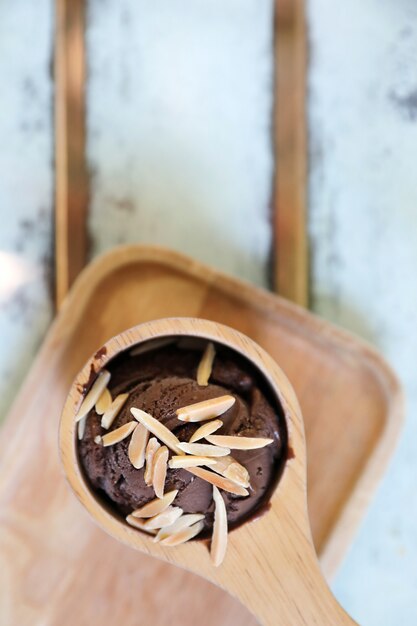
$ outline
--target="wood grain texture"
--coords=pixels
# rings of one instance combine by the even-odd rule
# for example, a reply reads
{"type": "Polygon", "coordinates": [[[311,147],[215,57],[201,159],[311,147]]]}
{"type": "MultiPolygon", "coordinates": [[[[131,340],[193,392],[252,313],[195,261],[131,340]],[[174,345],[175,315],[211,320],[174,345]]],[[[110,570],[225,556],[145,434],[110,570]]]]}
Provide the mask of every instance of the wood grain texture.
{"type": "Polygon", "coordinates": [[[110,339],[85,365],[73,382],[62,413],[59,436],[61,456],[68,481],[76,495],[98,524],[117,540],[144,553],[198,574],[236,596],[266,626],[274,626],[278,623],[306,625],[329,626],[354,624],[330,592],[319,567],[309,527],[306,492],[306,453],[303,421],[299,404],[290,383],[276,363],[262,348],[246,336],[231,328],[212,321],[183,317],[149,321],[129,329],[110,339]],[[270,509],[254,523],[246,523],[229,534],[227,554],[220,567],[214,567],[205,541],[187,542],[173,549],[152,541],[150,537],[128,525],[125,520],[101,502],[86,480],[79,461],[76,417],[85,396],[83,391],[93,371],[99,371],[122,352],[145,341],[171,336],[196,337],[224,345],[244,355],[267,381],[282,407],[288,433],[288,444],[292,454],[286,463],[278,485],[269,502],[270,509]]]}
{"type": "Polygon", "coordinates": [[[56,0],[55,69],[55,262],[55,292],[56,304],[58,308],[74,280],[86,263],[87,251],[87,235],[86,220],[89,194],[88,187],[88,177],[85,153],[85,104],[84,100],[86,68],[84,34],[85,28],[85,0],[56,0]]]}
{"type": "Polygon", "coordinates": [[[307,226],[307,142],[306,115],[306,84],[307,42],[304,0],[277,0],[275,15],[275,87],[274,110],[275,177],[273,203],[273,228],[274,240],[273,257],[274,287],[279,294],[303,306],[307,306],[309,297],[309,264],[307,226]]]}
{"type": "Polygon", "coordinates": [[[73,624],[71,608],[76,602],[80,625],[92,622],[137,624],[137,615],[151,615],[152,623],[163,626],[170,615],[173,622],[194,623],[204,617],[206,623],[253,624],[252,618],[236,603],[196,577],[157,562],[120,545],[95,528],[66,487],[58,460],[57,441],[58,418],[66,395],[74,377],[87,358],[112,336],[138,323],[166,316],[199,316],[233,326],[263,345],[289,376],[298,396],[305,419],[308,450],[308,503],[314,541],[325,573],[333,571],[355,528],[389,458],[398,432],[402,409],[399,385],[386,365],[374,351],[347,334],[268,293],[222,275],[184,256],[155,248],[126,247],[102,257],[83,272],[48,335],[34,367],[1,432],[0,485],[0,546],[1,576],[0,623],[15,624],[73,624]],[[352,413],[350,399],[354,396],[356,410],[352,413]],[[187,616],[182,610],[187,601],[187,616]]]}

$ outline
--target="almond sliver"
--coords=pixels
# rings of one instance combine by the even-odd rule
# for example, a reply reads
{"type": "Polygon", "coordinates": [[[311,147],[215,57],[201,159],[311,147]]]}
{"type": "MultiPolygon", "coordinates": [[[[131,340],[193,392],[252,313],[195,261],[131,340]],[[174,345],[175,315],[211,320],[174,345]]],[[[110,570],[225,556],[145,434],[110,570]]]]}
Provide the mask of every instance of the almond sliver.
{"type": "Polygon", "coordinates": [[[188,443],[194,443],[202,439],[211,434],[219,429],[223,426],[223,422],[219,419],[216,419],[205,423],[197,429],[191,437],[188,443]]]}
{"type": "Polygon", "coordinates": [[[174,469],[192,467],[201,466],[205,465],[210,466],[216,463],[216,459],[203,456],[190,456],[183,455],[179,456],[174,456],[170,459],[168,464],[170,469],[174,469]]]}
{"type": "Polygon", "coordinates": [[[230,449],[222,447],[206,444],[193,443],[189,443],[181,442],[178,446],[182,451],[188,454],[192,455],[212,457],[217,457],[226,456],[230,454],[230,449]]]}
{"type": "Polygon", "coordinates": [[[183,514],[178,520],[169,526],[164,527],[160,529],[154,541],[158,542],[168,537],[169,536],[174,535],[180,531],[191,526],[204,519],[205,515],[203,514],[183,514]]]}
{"type": "Polygon", "coordinates": [[[249,494],[246,488],[242,487],[234,482],[220,475],[200,467],[196,467],[194,468],[186,468],[186,472],[187,471],[200,478],[218,487],[218,488],[233,494],[241,496],[248,496],[249,494]]]}
{"type": "Polygon", "coordinates": [[[145,452],[150,434],[146,427],[139,423],[136,427],[133,433],[129,444],[128,451],[128,455],[129,459],[132,464],[136,469],[140,469],[144,466],[145,460],[145,452]]]}
{"type": "Polygon", "coordinates": [[[183,407],[177,410],[176,413],[179,420],[187,422],[198,422],[208,420],[217,417],[227,411],[235,402],[235,398],[229,395],[225,395],[220,397],[207,400],[194,404],[183,407]]]}
{"type": "Polygon", "coordinates": [[[146,448],[145,455],[145,465],[144,480],[147,485],[150,486],[152,485],[153,471],[153,464],[154,456],[157,450],[161,447],[158,441],[154,436],[149,441],[146,448]]]}
{"type": "Polygon", "coordinates": [[[105,447],[113,445],[119,443],[131,434],[137,426],[137,424],[135,421],[131,421],[112,431],[108,433],[102,437],[102,445],[105,447]]]}
{"type": "Polygon", "coordinates": [[[231,456],[227,456],[216,459],[216,463],[210,467],[211,469],[234,482],[243,487],[248,487],[250,483],[250,478],[249,473],[245,467],[238,462],[231,456]]]}
{"type": "Polygon", "coordinates": [[[170,337],[163,337],[159,339],[149,340],[145,342],[141,343],[135,347],[133,347],[129,353],[131,357],[137,356],[169,345],[175,342],[177,339],[170,337]]]}
{"type": "Polygon", "coordinates": [[[132,516],[133,515],[127,515],[126,520],[130,526],[132,526],[136,528],[144,531],[150,534],[155,535],[155,531],[151,529],[145,528],[145,523],[144,521],[132,516]]]}
{"type": "Polygon", "coordinates": [[[156,530],[172,524],[182,515],[183,511],[180,507],[175,507],[169,506],[166,510],[162,512],[147,520],[144,525],[146,529],[156,530]]]}
{"type": "Polygon", "coordinates": [[[111,377],[110,373],[106,370],[102,370],[99,374],[88,393],[85,397],[77,413],[76,420],[77,422],[81,420],[84,416],[86,416],[89,412],[95,405],[99,399],[104,389],[107,385],[111,377]]]}
{"type": "Polygon", "coordinates": [[[101,422],[101,426],[106,429],[110,428],[110,427],[122,408],[125,403],[127,399],[129,394],[126,393],[117,395],[111,404],[102,416],[101,422]]]}
{"type": "Polygon", "coordinates": [[[220,446],[226,446],[231,449],[246,450],[250,450],[262,448],[273,443],[273,439],[267,438],[261,438],[238,436],[216,435],[210,435],[205,438],[213,444],[220,446]]]}
{"type": "Polygon", "coordinates": [[[96,403],[95,408],[97,414],[102,415],[110,406],[112,402],[112,396],[107,386],[103,391],[100,397],[96,403]]]}
{"type": "Polygon", "coordinates": [[[133,517],[144,518],[150,518],[162,512],[168,508],[174,500],[179,490],[173,490],[168,492],[160,499],[157,498],[147,503],[141,507],[133,511],[131,514],[133,517]]]}
{"type": "Polygon", "coordinates": [[[191,526],[183,529],[174,534],[169,535],[165,538],[160,541],[161,545],[173,547],[179,545],[188,541],[200,533],[204,527],[204,522],[200,521],[191,526]]]}
{"type": "Polygon", "coordinates": [[[155,453],[153,461],[153,469],[152,484],[157,498],[162,498],[164,494],[164,489],[167,471],[167,465],[169,453],[167,446],[161,446],[155,453]]]}
{"type": "Polygon", "coordinates": [[[226,553],[228,536],[227,513],[225,503],[222,496],[216,486],[213,487],[213,498],[215,503],[214,520],[213,531],[210,554],[215,567],[218,567],[223,561],[226,553]]]}
{"type": "Polygon", "coordinates": [[[198,385],[203,386],[207,386],[210,377],[212,372],[212,367],[216,352],[213,343],[209,342],[205,349],[197,370],[197,381],[198,385]]]}
{"type": "Polygon", "coordinates": [[[159,421],[141,409],[131,408],[130,410],[135,419],[144,425],[151,433],[165,444],[169,448],[177,454],[181,454],[181,449],[177,446],[180,442],[174,434],[159,421]]]}
{"type": "Polygon", "coordinates": [[[83,439],[85,431],[86,426],[87,416],[85,416],[80,420],[78,422],[78,439],[81,440],[83,439]]]}

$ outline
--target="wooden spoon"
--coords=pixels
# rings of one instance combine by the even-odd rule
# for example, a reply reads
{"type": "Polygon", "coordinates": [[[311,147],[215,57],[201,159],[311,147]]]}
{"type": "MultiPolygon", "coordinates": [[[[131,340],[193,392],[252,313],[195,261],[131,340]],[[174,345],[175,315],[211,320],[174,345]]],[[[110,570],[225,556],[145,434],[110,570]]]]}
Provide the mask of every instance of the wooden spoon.
{"type": "Polygon", "coordinates": [[[294,391],[284,374],[270,356],[253,341],[239,332],[217,323],[190,318],[173,318],[149,322],[126,331],[111,339],[88,362],[73,383],[64,407],[60,427],[60,447],[62,460],[68,481],[77,496],[99,525],[115,538],[136,549],[189,570],[220,586],[237,598],[265,625],[299,626],[303,625],[332,626],[355,623],[340,606],[329,589],[321,573],[313,545],[308,517],[306,494],[306,452],[302,416],[294,391]],[[172,548],[155,543],[143,533],[131,527],[100,500],[87,484],[78,461],[75,417],[83,397],[83,386],[89,379],[92,367],[98,372],[111,359],[122,351],[144,341],[175,335],[195,336],[226,345],[247,357],[264,375],[283,407],[288,431],[288,459],[279,482],[271,499],[269,511],[256,520],[244,524],[230,533],[225,561],[218,569],[212,564],[206,542],[194,541],[172,548]]]}

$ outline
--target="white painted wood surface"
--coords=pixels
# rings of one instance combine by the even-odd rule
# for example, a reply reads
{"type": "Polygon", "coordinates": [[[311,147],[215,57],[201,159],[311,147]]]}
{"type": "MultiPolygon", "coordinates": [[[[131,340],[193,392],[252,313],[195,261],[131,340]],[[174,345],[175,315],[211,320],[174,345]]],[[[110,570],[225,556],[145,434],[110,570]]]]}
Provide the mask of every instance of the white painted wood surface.
{"type": "Polygon", "coordinates": [[[52,315],[52,309],[49,295],[50,273],[52,269],[52,205],[53,201],[52,104],[52,84],[50,72],[53,19],[50,0],[20,0],[15,2],[0,3],[0,205],[0,416],[4,415],[32,362],[52,315]]]}
{"type": "Polygon", "coordinates": [[[417,625],[416,585],[417,581],[417,469],[416,456],[417,426],[417,282],[415,275],[417,264],[417,4],[410,0],[391,2],[353,0],[346,5],[328,0],[309,0],[309,15],[311,47],[309,122],[311,135],[310,228],[313,256],[313,305],[318,313],[364,336],[381,349],[401,375],[408,394],[408,405],[406,429],[397,455],[334,585],[336,594],[357,620],[365,626],[417,625]]]}
{"type": "MultiPolygon", "coordinates": [[[[408,391],[409,418],[400,450],[333,588],[342,602],[364,626],[417,623],[415,595],[417,551],[415,524],[417,514],[415,442],[417,435],[416,331],[417,285],[413,275],[417,251],[417,9],[414,0],[354,0],[346,6],[327,0],[308,0],[311,48],[309,116],[311,137],[310,232],[313,250],[312,294],[314,307],[320,314],[358,332],[380,347],[400,372],[408,391]]],[[[88,155],[93,174],[91,227],[93,255],[123,241],[142,241],[168,244],[257,283],[265,284],[269,246],[268,211],[272,165],[269,138],[272,59],[270,55],[272,0],[180,1],[90,0],[88,40],[90,79],[88,90],[89,130],[88,155]]],[[[51,317],[47,272],[51,269],[52,195],[52,87],[50,72],[53,0],[20,0],[0,5],[0,136],[2,140],[0,193],[0,412],[4,414],[29,366],[51,317]]]]}
{"type": "Polygon", "coordinates": [[[87,39],[89,58],[88,110],[89,114],[88,157],[93,174],[91,216],[92,250],[93,256],[119,242],[148,242],[169,245],[235,274],[265,285],[270,242],[269,215],[272,167],[270,130],[272,99],[272,0],[196,0],[162,0],[150,3],[143,0],[120,0],[104,4],[99,0],[90,0],[87,39]]]}

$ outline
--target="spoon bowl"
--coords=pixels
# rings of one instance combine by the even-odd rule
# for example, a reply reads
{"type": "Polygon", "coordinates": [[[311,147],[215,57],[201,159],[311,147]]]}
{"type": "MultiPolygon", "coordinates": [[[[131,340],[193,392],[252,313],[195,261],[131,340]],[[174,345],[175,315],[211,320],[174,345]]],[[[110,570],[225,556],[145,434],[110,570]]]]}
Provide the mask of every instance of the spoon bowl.
{"type": "Polygon", "coordinates": [[[303,625],[332,626],[355,623],[342,609],[330,591],[321,573],[313,545],[308,517],[306,493],[306,453],[302,415],[296,396],[287,378],[272,358],[252,340],[239,332],[217,323],[193,318],[172,318],[148,322],[125,331],[109,340],[86,364],[73,382],[62,413],[59,437],[61,457],[67,479],[76,495],[95,520],[107,533],[131,547],[193,572],[221,587],[236,597],[265,625],[303,625]],[[80,466],[78,456],[75,417],[83,399],[85,384],[111,360],[123,351],[143,342],[170,336],[197,337],[225,345],[246,357],[265,378],[282,408],[287,428],[289,453],[279,481],[271,497],[269,511],[255,520],[246,522],[229,533],[226,558],[220,567],[214,567],[205,541],[193,541],[171,548],[154,542],[145,534],[131,527],[109,507],[105,506],[89,485],[80,466]]]}

